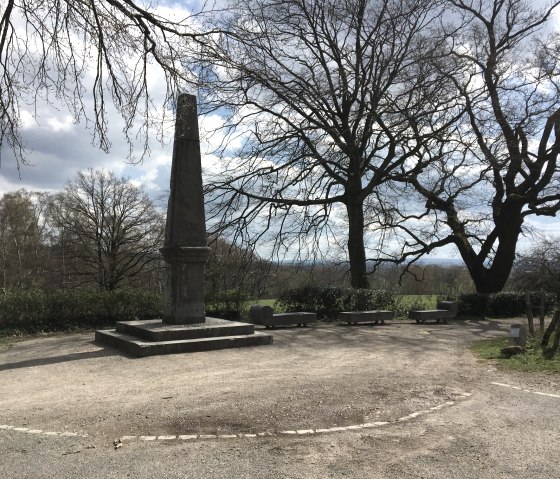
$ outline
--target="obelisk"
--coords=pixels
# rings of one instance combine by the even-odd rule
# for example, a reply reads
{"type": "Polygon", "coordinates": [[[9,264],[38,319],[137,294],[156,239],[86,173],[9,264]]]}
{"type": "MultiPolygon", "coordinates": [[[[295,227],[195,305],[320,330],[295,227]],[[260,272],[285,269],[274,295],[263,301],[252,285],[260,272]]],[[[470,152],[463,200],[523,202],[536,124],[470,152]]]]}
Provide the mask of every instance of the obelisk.
{"type": "Polygon", "coordinates": [[[170,188],[164,245],[160,250],[167,264],[167,284],[165,297],[163,322],[170,324],[192,324],[205,323],[204,285],[204,268],[210,250],[207,246],[199,137],[196,96],[183,94],[178,97],[171,172],[170,188]]]}

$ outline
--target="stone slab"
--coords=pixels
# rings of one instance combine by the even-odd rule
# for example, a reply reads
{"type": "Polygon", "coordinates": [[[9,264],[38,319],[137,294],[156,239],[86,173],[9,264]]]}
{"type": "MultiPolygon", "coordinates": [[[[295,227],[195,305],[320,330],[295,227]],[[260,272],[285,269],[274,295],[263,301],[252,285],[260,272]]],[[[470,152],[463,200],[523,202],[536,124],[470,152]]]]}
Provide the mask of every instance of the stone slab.
{"type": "Polygon", "coordinates": [[[130,335],[114,330],[98,330],[95,334],[95,341],[99,343],[117,348],[135,357],[143,357],[155,355],[173,354],[208,351],[212,350],[254,346],[272,344],[272,336],[270,335],[257,332],[253,334],[245,335],[226,336],[192,339],[169,341],[146,341],[130,335]]]}
{"type": "Polygon", "coordinates": [[[207,317],[204,323],[180,325],[176,325],[164,323],[161,319],[138,321],[124,321],[116,323],[116,330],[139,338],[148,341],[169,341],[204,338],[223,336],[248,335],[254,333],[254,325],[247,323],[231,321],[217,318],[207,317]]]}
{"type": "Polygon", "coordinates": [[[362,311],[340,312],[338,316],[338,321],[342,323],[352,324],[365,323],[373,323],[377,324],[379,321],[383,325],[385,320],[392,320],[394,317],[394,312],[387,310],[372,310],[370,311],[362,311]]]}
{"type": "Polygon", "coordinates": [[[433,320],[438,323],[441,321],[447,324],[447,319],[451,319],[455,317],[455,314],[447,310],[433,309],[435,310],[414,310],[409,312],[409,318],[414,320],[418,323],[423,323],[428,320],[433,320]]]}
{"type": "Polygon", "coordinates": [[[289,313],[282,313],[274,314],[269,318],[262,318],[256,323],[268,327],[297,325],[298,326],[305,326],[316,321],[317,317],[316,313],[308,312],[293,312],[289,313]]]}

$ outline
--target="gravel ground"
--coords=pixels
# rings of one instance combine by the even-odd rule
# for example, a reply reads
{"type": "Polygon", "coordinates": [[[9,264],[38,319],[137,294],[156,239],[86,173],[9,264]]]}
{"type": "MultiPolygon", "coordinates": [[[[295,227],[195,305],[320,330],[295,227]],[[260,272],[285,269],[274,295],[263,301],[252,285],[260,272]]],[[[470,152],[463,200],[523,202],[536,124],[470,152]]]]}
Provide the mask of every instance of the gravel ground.
{"type": "Polygon", "coordinates": [[[0,477],[67,477],[312,478],[336,477],[501,478],[558,477],[560,436],[560,376],[499,371],[487,363],[478,363],[467,348],[474,339],[508,334],[509,321],[468,321],[442,325],[420,325],[398,322],[377,326],[318,325],[310,328],[273,329],[274,345],[212,352],[133,359],[93,343],[93,334],[66,335],[0,345],[0,477]],[[122,439],[122,447],[113,448],[116,439],[122,439]],[[143,440],[138,436],[153,436],[155,440],[143,440]]]}

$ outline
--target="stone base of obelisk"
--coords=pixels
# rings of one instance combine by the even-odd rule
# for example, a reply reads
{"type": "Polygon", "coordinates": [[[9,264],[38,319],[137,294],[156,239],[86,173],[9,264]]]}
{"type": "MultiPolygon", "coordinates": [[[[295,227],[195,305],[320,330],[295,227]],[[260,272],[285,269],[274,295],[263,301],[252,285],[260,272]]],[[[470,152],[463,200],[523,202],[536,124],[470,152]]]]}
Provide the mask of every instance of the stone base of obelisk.
{"type": "Polygon", "coordinates": [[[272,335],[254,332],[254,324],[230,321],[216,318],[207,317],[204,323],[181,325],[166,324],[162,320],[130,321],[117,322],[115,330],[98,330],[95,334],[95,341],[99,343],[117,348],[132,356],[141,357],[157,355],[207,351],[221,349],[264,345],[272,343],[272,335]]]}

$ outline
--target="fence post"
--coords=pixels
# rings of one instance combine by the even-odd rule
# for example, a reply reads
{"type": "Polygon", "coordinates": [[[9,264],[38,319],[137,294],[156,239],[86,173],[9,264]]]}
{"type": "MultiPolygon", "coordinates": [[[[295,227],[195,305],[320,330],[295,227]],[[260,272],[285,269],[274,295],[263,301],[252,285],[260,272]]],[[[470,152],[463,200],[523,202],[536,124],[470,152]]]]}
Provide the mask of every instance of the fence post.
{"type": "Polygon", "coordinates": [[[539,314],[539,322],[540,330],[541,334],[544,333],[545,327],[545,293],[541,291],[539,297],[540,295],[539,314]]]}
{"type": "Polygon", "coordinates": [[[533,312],[532,309],[530,293],[528,291],[525,296],[526,302],[526,311],[528,322],[529,335],[534,336],[535,331],[534,330],[533,312]]]}

